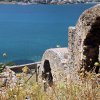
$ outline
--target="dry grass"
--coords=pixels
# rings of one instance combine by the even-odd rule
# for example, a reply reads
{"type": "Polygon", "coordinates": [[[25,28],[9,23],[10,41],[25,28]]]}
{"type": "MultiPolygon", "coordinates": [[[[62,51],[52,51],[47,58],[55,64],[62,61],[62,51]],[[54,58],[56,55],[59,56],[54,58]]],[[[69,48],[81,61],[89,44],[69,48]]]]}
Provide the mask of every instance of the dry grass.
{"type": "MultiPolygon", "coordinates": [[[[98,79],[96,75],[93,75],[89,74],[85,79],[81,77],[81,80],[83,80],[76,83],[74,81],[70,81],[69,85],[67,82],[67,79],[65,79],[65,82],[60,82],[55,84],[51,87],[48,88],[46,93],[43,90],[43,84],[34,82],[33,81],[31,78],[27,83],[19,84],[19,81],[17,84],[14,88],[11,89],[7,87],[5,87],[5,91],[7,91],[1,95],[0,96],[0,100],[100,100],[100,84],[98,83],[98,79]],[[24,99],[27,98],[26,97],[31,99],[24,99]]],[[[20,79],[24,80],[25,81],[26,79],[22,77],[20,79]]]]}

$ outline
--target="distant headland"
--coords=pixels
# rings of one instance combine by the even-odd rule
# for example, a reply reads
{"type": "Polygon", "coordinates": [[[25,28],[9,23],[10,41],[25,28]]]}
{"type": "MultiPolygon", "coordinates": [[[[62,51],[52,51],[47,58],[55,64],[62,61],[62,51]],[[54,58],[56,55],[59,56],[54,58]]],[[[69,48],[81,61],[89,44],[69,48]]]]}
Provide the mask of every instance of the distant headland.
{"type": "Polygon", "coordinates": [[[0,4],[20,4],[24,5],[31,4],[71,4],[84,3],[100,3],[100,1],[98,0],[0,0],[0,4]]]}

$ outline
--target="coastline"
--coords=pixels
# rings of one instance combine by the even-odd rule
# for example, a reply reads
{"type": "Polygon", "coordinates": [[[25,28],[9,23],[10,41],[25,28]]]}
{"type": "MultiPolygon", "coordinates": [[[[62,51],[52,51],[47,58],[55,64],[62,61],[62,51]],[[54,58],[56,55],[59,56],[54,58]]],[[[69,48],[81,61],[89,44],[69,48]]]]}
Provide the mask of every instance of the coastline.
{"type": "Polygon", "coordinates": [[[0,4],[12,4],[25,5],[39,5],[37,4],[46,5],[63,5],[67,4],[65,5],[70,4],[100,4],[100,2],[91,2],[79,3],[36,3],[32,2],[34,3],[26,2],[18,2],[14,1],[10,2],[0,1],[0,4]]]}
{"type": "Polygon", "coordinates": [[[17,4],[17,2],[13,1],[15,2],[8,2],[0,1],[0,4],[17,4]]]}

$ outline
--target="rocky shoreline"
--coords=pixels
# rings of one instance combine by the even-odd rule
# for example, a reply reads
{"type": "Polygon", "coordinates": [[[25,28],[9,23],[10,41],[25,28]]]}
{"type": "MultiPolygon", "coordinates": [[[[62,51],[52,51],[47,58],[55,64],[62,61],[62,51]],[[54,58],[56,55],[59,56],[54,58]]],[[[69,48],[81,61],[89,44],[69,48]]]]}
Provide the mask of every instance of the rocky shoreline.
{"type": "Polygon", "coordinates": [[[43,1],[40,0],[40,2],[38,1],[39,2],[32,0],[34,1],[30,1],[26,0],[24,1],[19,1],[21,2],[13,1],[0,1],[0,4],[18,4],[23,5],[36,4],[56,4],[60,5],[65,4],[73,4],[86,3],[100,3],[100,2],[79,2],[75,1],[77,2],[67,1],[62,1],[64,0],[60,1],[55,1],[57,2],[53,1],[49,2],[43,1]]]}

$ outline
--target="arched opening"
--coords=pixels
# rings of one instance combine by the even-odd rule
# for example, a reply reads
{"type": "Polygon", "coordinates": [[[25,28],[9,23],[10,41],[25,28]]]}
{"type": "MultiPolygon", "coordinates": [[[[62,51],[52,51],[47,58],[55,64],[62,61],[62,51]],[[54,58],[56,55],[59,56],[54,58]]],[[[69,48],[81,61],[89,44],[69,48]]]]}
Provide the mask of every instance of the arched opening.
{"type": "MultiPolygon", "coordinates": [[[[94,70],[94,66],[95,62],[99,62],[99,52],[100,38],[100,17],[97,17],[95,23],[93,23],[89,32],[86,37],[86,39],[85,39],[83,44],[84,46],[83,51],[84,49],[83,53],[84,57],[83,62],[84,65],[83,65],[86,71],[89,71],[94,70]]],[[[95,68],[95,72],[98,73],[99,71],[99,66],[96,66],[95,68]]]]}
{"type": "Polygon", "coordinates": [[[43,67],[44,69],[44,73],[50,72],[51,70],[50,64],[49,60],[45,60],[44,63],[43,67]]]}
{"type": "Polygon", "coordinates": [[[50,63],[49,60],[45,60],[44,63],[43,67],[44,69],[43,73],[42,71],[42,75],[43,81],[45,79],[51,87],[52,83],[53,83],[53,77],[51,71],[50,63]]]}

